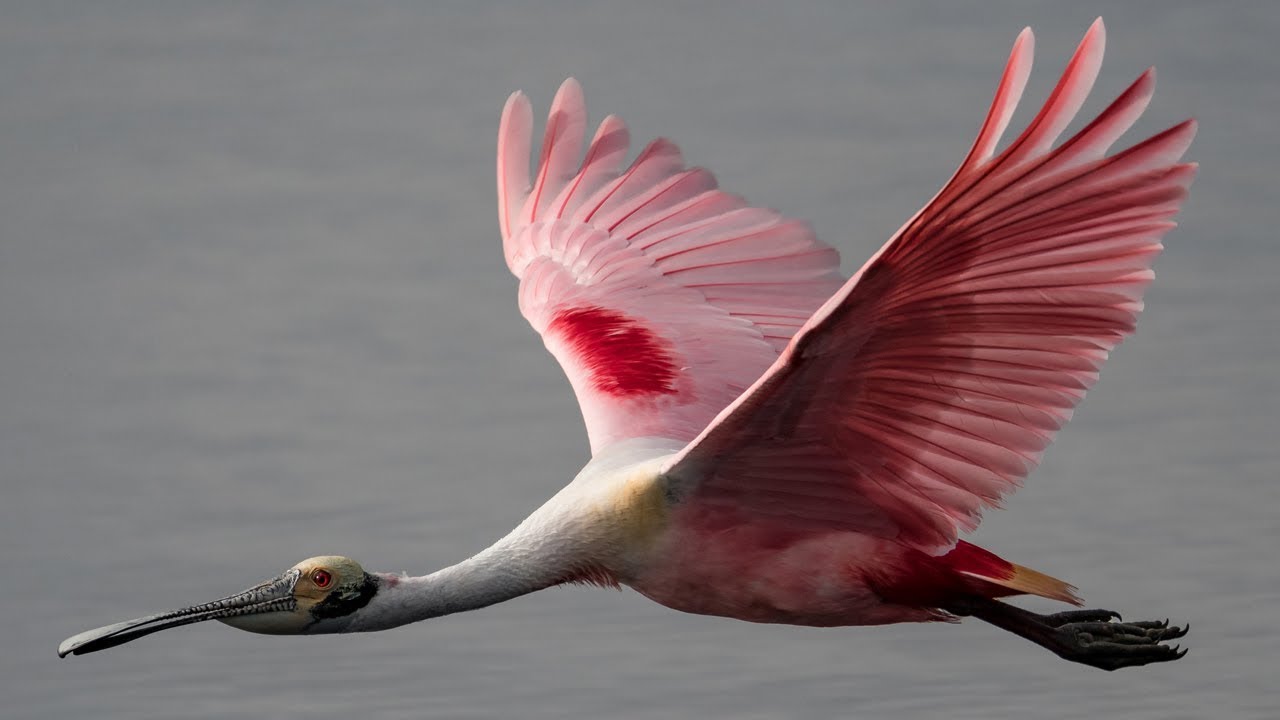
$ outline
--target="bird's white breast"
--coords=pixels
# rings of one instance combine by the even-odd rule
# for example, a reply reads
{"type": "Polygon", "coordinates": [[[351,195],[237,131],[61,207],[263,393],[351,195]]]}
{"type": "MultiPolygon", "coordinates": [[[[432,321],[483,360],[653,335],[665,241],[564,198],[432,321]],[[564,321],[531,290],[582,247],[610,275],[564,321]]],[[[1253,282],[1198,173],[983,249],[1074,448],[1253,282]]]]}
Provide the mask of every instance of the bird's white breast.
{"type": "Polygon", "coordinates": [[[670,455],[683,447],[681,442],[663,439],[641,439],[627,441],[607,448],[591,460],[567,487],[553,498],[544,509],[562,525],[561,531],[571,535],[594,555],[625,576],[628,568],[642,562],[646,553],[667,528],[670,508],[666,485],[660,472],[670,455]]]}

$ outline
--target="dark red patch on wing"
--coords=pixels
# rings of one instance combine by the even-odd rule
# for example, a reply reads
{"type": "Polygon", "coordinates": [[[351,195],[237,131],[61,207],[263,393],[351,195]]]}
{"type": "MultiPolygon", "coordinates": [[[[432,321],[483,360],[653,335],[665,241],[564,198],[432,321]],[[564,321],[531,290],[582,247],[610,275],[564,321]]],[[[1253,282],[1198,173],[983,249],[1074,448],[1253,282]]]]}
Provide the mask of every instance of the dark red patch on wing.
{"type": "Polygon", "coordinates": [[[559,336],[589,371],[592,384],[598,391],[615,396],[674,394],[677,368],[661,339],[639,322],[617,311],[592,306],[563,310],[557,313],[548,326],[548,331],[559,336]]]}

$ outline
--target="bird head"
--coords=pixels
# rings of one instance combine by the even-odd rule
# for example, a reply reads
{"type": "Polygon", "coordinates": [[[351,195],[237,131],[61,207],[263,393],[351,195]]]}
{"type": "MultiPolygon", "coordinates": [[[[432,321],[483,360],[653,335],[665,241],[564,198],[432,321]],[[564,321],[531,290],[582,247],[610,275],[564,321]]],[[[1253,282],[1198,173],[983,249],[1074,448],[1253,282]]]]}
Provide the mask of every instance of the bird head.
{"type": "Polygon", "coordinates": [[[356,561],[340,556],[318,556],[303,561],[276,577],[241,592],[211,602],[102,627],[68,638],[59,647],[59,656],[86,654],[113,647],[161,630],[207,620],[216,620],[246,631],[268,634],[313,634],[342,632],[356,612],[367,605],[379,589],[378,577],[368,573],[356,561]]]}

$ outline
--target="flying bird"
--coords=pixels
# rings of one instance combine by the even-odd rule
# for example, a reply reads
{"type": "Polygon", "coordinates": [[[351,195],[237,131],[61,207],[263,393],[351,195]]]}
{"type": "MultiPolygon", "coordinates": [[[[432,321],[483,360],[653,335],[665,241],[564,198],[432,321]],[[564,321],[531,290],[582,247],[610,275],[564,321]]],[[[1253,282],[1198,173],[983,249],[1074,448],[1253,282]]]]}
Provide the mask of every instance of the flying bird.
{"type": "Polygon", "coordinates": [[[260,634],[319,634],[376,631],[490,605],[567,582],[630,588],[674,610],[760,622],[822,627],[981,619],[1079,663],[1108,670],[1180,659],[1186,651],[1165,643],[1187,632],[1166,622],[1126,622],[1109,610],[1076,609],[1038,615],[1005,602],[1008,596],[1033,595],[1081,606],[1073,586],[961,539],[1033,470],[1118,343],[1133,331],[1161,242],[1191,185],[1196,165],[1181,162],[1197,127],[1190,119],[1117,153],[1107,151],[1145,110],[1155,85],[1150,68],[1076,135],[1054,145],[1081,107],[1101,67],[1105,31],[1100,19],[1088,31],[1044,106],[1015,141],[997,150],[1032,69],[1033,34],[1019,34],[977,139],[950,181],[847,281],[838,272],[838,252],[815,237],[809,226],[719,190],[710,171],[686,167],[677,146],[659,138],[627,165],[629,130],[619,117],[605,117],[582,155],[587,119],[581,87],[571,78],[560,87],[551,107],[536,168],[531,175],[532,108],[523,93],[512,94],[502,113],[497,146],[498,214],[506,263],[519,280],[519,308],[567,373],[585,420],[592,458],[569,484],[506,536],[470,559],[425,576],[369,572],[348,557],[315,556],[260,585],[213,602],[91,630],[63,641],[58,655],[94,653],[164,629],[210,619],[260,634]]]}

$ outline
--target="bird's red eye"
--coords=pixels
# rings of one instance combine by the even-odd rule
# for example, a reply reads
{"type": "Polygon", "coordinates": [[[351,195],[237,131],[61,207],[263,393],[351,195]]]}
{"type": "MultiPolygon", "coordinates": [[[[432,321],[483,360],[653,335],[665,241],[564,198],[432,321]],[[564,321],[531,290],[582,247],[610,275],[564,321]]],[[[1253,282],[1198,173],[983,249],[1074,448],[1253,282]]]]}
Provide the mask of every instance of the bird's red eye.
{"type": "Polygon", "coordinates": [[[329,587],[332,581],[332,576],[327,570],[319,569],[314,571],[311,577],[312,582],[319,588],[323,589],[329,587]]]}

